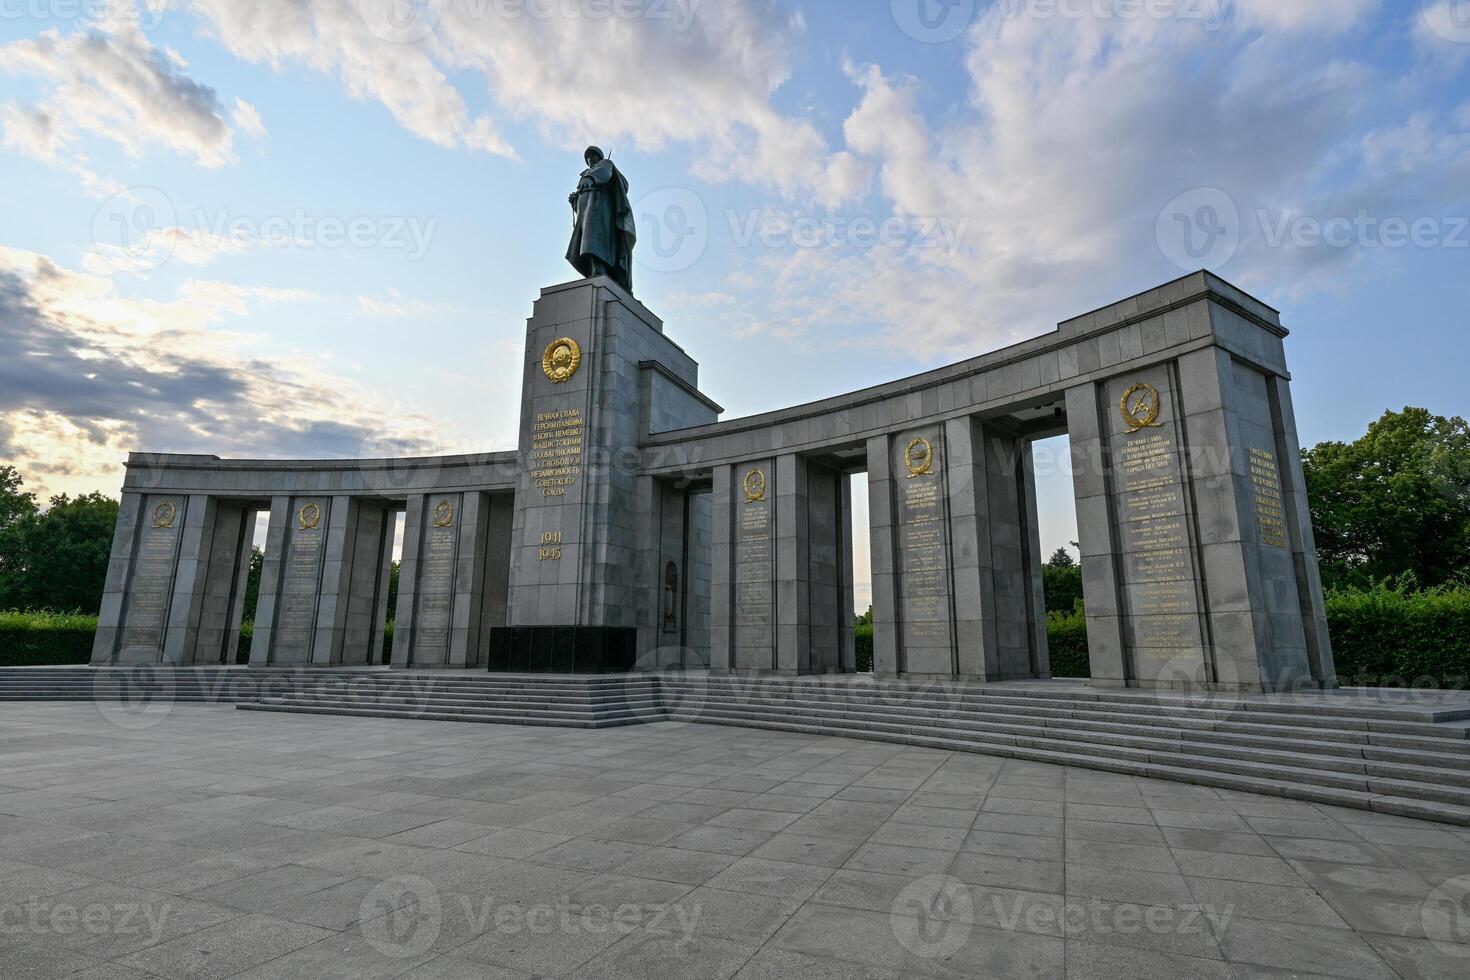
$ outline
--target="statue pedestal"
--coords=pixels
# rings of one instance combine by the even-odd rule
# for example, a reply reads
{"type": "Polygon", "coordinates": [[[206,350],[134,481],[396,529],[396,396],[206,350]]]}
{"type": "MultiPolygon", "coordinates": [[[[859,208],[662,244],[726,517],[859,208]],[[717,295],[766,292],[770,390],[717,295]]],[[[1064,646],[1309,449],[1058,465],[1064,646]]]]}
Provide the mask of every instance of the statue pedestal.
{"type": "Polygon", "coordinates": [[[621,672],[639,665],[668,666],[676,649],[680,664],[690,660],[688,648],[708,647],[708,629],[691,629],[684,611],[701,585],[688,574],[688,535],[673,528],[698,527],[701,519],[679,520],[670,508],[699,509],[702,500],[639,474],[639,440],[651,425],[666,429],[715,422],[720,408],[697,393],[698,365],[663,333],[662,321],[606,276],[544,288],[528,323],[521,406],[520,467],[513,522],[507,626],[491,633],[491,670],[571,672],[621,672]],[[670,561],[676,583],[672,629],[666,607],[670,561]]]}

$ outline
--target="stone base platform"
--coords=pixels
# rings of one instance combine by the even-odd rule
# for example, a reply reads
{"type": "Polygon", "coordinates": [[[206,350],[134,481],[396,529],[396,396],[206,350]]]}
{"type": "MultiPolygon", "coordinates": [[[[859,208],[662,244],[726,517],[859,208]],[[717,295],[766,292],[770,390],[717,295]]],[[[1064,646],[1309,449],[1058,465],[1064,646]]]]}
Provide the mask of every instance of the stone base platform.
{"type": "Polygon", "coordinates": [[[676,673],[609,676],[488,674],[478,671],[183,668],[13,668],[0,671],[0,700],[105,700],[155,705],[169,701],[224,701],[254,711],[593,728],[653,722],[694,722],[858,738],[1083,767],[1470,825],[1470,695],[1452,692],[1361,689],[1272,695],[1181,694],[1093,688],[1080,681],[998,683],[878,681],[863,675],[794,678],[676,673]]]}

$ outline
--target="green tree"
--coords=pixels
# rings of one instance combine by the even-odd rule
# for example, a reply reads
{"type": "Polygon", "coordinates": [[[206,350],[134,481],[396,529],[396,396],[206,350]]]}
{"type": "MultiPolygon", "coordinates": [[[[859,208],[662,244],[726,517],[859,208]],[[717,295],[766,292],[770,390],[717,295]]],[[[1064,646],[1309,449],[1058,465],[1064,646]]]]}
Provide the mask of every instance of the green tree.
{"type": "Polygon", "coordinates": [[[25,551],[27,535],[39,512],[33,493],[22,491],[23,481],[18,471],[11,465],[0,465],[0,610],[22,607],[24,600],[20,592],[26,580],[27,563],[25,551]]]}
{"type": "Polygon", "coordinates": [[[1470,429],[1463,418],[1436,416],[1425,409],[1409,407],[1400,412],[1389,411],[1371,424],[1364,436],[1350,443],[1324,442],[1301,453],[1323,581],[1330,587],[1360,586],[1409,574],[1423,587],[1433,587],[1465,576],[1470,570],[1470,429]]]}
{"type": "Polygon", "coordinates": [[[855,617],[854,623],[856,627],[866,626],[871,627],[873,623],[873,607],[870,605],[864,613],[855,617]]]}
{"type": "Polygon", "coordinates": [[[1083,599],[1081,568],[1066,548],[1058,548],[1043,567],[1044,592],[1047,612],[1071,613],[1083,599]]]}
{"type": "Polygon", "coordinates": [[[118,512],[118,502],[97,492],[71,498],[64,494],[51,497],[47,510],[30,521],[23,534],[25,573],[16,590],[21,598],[19,604],[27,608],[96,614],[100,607],[118,512]]]}
{"type": "Polygon", "coordinates": [[[264,556],[263,550],[257,546],[252,546],[250,564],[245,587],[242,623],[253,623],[258,602],[264,556]]]}

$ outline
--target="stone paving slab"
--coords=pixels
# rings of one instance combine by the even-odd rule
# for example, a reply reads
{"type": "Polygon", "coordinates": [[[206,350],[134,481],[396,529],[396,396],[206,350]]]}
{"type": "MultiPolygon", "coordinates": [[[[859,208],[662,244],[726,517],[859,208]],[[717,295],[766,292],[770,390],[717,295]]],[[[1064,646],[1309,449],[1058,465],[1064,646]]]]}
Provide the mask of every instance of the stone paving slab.
{"type": "Polygon", "coordinates": [[[523,980],[528,977],[897,980],[933,977],[1037,978],[1464,977],[1470,972],[1470,830],[1382,814],[1042,764],[847,739],[672,723],[599,731],[238,712],[226,705],[175,705],[166,713],[136,717],[92,704],[22,703],[0,705],[0,977],[141,980],[244,977],[523,980]]]}

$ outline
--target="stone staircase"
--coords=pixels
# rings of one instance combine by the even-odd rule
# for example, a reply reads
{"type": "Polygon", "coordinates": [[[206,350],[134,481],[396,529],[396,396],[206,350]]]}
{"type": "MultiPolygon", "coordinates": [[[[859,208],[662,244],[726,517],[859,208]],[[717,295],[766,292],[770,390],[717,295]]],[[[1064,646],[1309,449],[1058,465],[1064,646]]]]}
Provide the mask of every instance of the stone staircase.
{"type": "Polygon", "coordinates": [[[846,681],[796,683],[734,678],[662,679],[667,719],[871,739],[1114,771],[1470,825],[1470,701],[1394,704],[1355,694],[1281,696],[1181,695],[1099,690],[1064,682],[1035,685],[864,685],[846,681]]]}
{"type": "Polygon", "coordinates": [[[726,725],[883,741],[1106,770],[1470,825],[1470,698],[1367,691],[1274,696],[1194,695],[1093,689],[1080,682],[981,684],[953,682],[875,684],[869,677],[755,678],[673,674],[584,676],[395,671],[367,668],[0,668],[0,700],[157,700],[234,702],[241,710],[586,728],[666,721],[726,725]]]}
{"type": "Polygon", "coordinates": [[[588,676],[463,674],[441,675],[425,672],[396,672],[361,675],[349,679],[323,678],[289,693],[238,704],[239,709],[253,710],[501,724],[601,728],[666,720],[657,678],[645,675],[588,676]]]}

